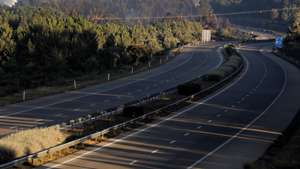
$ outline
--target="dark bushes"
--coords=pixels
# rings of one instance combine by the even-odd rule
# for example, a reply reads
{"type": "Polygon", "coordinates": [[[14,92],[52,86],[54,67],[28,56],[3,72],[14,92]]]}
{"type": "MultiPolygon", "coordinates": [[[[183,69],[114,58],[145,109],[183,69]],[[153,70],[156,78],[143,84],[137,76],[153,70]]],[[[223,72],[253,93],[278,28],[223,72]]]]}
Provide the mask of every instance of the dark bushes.
{"type": "Polygon", "coordinates": [[[130,107],[125,107],[123,111],[123,114],[122,115],[129,118],[133,118],[138,117],[144,114],[144,108],[140,106],[128,106],[130,107]]]}
{"type": "Polygon", "coordinates": [[[177,88],[178,94],[186,96],[189,96],[194,94],[200,91],[201,91],[202,88],[200,84],[195,84],[197,83],[188,82],[190,83],[186,83],[182,85],[179,85],[177,88]]]}

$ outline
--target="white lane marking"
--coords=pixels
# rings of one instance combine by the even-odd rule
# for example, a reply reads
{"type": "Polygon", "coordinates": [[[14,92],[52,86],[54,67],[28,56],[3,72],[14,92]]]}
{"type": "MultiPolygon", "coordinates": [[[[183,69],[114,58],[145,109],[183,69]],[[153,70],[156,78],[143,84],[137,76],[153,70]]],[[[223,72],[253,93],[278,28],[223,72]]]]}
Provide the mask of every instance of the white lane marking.
{"type": "Polygon", "coordinates": [[[117,97],[123,97],[132,98],[132,96],[122,95],[114,94],[104,93],[98,92],[100,93],[96,92],[86,92],[78,91],[74,91],[69,93],[81,94],[92,95],[98,96],[102,96],[117,97]]]}
{"type": "Polygon", "coordinates": [[[208,120],[208,123],[212,123],[212,120],[208,120]]]}
{"type": "Polygon", "coordinates": [[[202,127],[203,126],[198,126],[197,129],[201,129],[202,127]]]}
{"type": "Polygon", "coordinates": [[[131,162],[128,164],[132,165],[136,164],[138,161],[139,160],[135,160],[131,162]]]}
{"type": "MultiPolygon", "coordinates": [[[[211,100],[217,96],[223,93],[229,89],[242,80],[242,79],[247,73],[249,69],[249,63],[247,59],[245,58],[246,63],[246,67],[243,73],[233,82],[224,88],[212,95],[203,100],[202,102],[194,104],[194,105],[186,109],[185,109],[170,117],[162,120],[158,122],[140,130],[125,136],[119,139],[113,140],[113,141],[102,146],[86,152],[75,157],[69,159],[58,164],[56,164],[52,166],[47,167],[46,169],[50,169],[59,167],[71,162],[75,160],[90,154],[94,152],[99,151],[106,147],[108,147],[114,144],[122,141],[126,139],[136,135],[145,131],[152,128],[156,127],[165,122],[175,118],[203,104],[211,100]]],[[[220,62],[220,66],[221,64],[223,62],[220,62]]]]}
{"type": "Polygon", "coordinates": [[[169,142],[169,144],[173,144],[176,143],[176,140],[173,140],[169,142]]]}
{"type": "Polygon", "coordinates": [[[185,133],[184,136],[189,136],[191,134],[189,133],[185,133]]]}
{"type": "Polygon", "coordinates": [[[279,94],[276,97],[271,103],[264,111],[248,124],[240,130],[233,136],[220,145],[212,151],[207,154],[203,157],[188,167],[186,168],[188,169],[192,169],[196,166],[202,162],[210,156],[217,152],[218,151],[226,145],[236,138],[242,133],[247,130],[256,122],[263,116],[264,116],[267,111],[271,108],[282,95],[286,89],[287,85],[287,71],[279,64],[284,73],[284,83],[279,94]]]}
{"type": "Polygon", "coordinates": [[[150,153],[154,154],[158,152],[160,150],[157,149],[155,150],[154,150],[150,153]]]}

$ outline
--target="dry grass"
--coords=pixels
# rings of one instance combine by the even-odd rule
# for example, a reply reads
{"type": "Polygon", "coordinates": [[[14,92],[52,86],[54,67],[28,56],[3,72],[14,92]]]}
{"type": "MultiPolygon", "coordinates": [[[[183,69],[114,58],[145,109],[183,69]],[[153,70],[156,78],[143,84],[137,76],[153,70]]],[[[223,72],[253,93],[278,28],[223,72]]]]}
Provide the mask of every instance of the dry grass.
{"type": "Polygon", "coordinates": [[[48,128],[42,128],[32,129],[15,133],[0,139],[0,163],[6,162],[15,158],[21,157],[30,154],[35,153],[44,149],[49,148],[62,143],[64,142],[67,136],[67,135],[63,133],[56,127],[50,127],[48,128]]]}

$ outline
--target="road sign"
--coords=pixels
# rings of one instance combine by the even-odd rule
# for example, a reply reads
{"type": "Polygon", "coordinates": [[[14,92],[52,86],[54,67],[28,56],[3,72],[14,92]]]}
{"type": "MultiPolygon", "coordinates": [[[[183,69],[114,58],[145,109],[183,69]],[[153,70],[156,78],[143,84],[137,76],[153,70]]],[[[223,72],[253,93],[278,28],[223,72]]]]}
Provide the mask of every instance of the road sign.
{"type": "Polygon", "coordinates": [[[275,47],[278,48],[282,48],[283,46],[283,42],[284,38],[281,36],[277,36],[275,39],[275,47]]]}
{"type": "Polygon", "coordinates": [[[204,29],[202,32],[202,42],[210,42],[211,40],[211,30],[204,29]]]}

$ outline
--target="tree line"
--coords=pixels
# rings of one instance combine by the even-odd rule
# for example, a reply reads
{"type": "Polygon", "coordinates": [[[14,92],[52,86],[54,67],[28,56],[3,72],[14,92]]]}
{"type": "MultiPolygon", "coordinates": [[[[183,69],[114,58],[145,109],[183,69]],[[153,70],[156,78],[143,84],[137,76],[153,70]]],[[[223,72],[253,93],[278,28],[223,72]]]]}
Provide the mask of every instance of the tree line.
{"type": "Polygon", "coordinates": [[[138,66],[149,62],[152,57],[158,57],[167,50],[177,47],[179,45],[188,43],[194,40],[200,39],[202,27],[200,23],[195,21],[179,20],[166,20],[148,24],[138,23],[130,24],[112,23],[94,24],[82,16],[74,15],[67,15],[61,12],[49,9],[29,7],[10,8],[0,7],[0,95],[2,96],[17,92],[24,89],[47,85],[62,81],[67,78],[74,78],[93,73],[98,74],[113,69],[117,70],[126,67],[138,66]]]}

